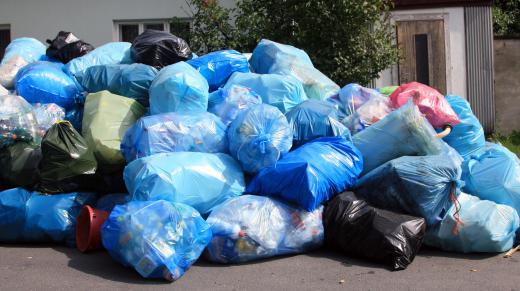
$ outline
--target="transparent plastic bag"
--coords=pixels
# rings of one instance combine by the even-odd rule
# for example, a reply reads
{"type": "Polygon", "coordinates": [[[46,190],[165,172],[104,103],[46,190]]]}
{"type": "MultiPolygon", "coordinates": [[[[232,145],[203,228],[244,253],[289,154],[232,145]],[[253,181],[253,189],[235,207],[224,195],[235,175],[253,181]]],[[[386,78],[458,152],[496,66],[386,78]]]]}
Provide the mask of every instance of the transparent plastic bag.
{"type": "Polygon", "coordinates": [[[160,278],[170,281],[178,280],[199,257],[204,249],[211,239],[212,234],[209,226],[195,209],[187,205],[159,200],[161,201],[133,201],[115,207],[102,227],[101,234],[103,246],[115,260],[127,267],[132,267],[142,276],[146,278],[160,278]]]}
{"type": "Polygon", "coordinates": [[[0,148],[11,145],[18,141],[22,141],[34,144],[39,144],[41,137],[38,133],[38,126],[36,118],[33,111],[33,107],[26,101],[22,97],[14,95],[5,95],[0,97],[0,148]]]}
{"type": "Polygon", "coordinates": [[[18,71],[29,63],[20,56],[16,55],[5,62],[4,64],[0,65],[0,85],[6,88],[13,88],[15,84],[15,79],[18,71]]]}
{"type": "Polygon", "coordinates": [[[254,105],[263,103],[261,97],[249,88],[238,85],[233,85],[219,89],[209,95],[208,111],[220,117],[227,127],[233,120],[235,120],[239,113],[249,108],[254,105]]]}
{"type": "Polygon", "coordinates": [[[1,85],[0,86],[0,96],[8,95],[9,93],[9,91],[1,85]]]}
{"type": "Polygon", "coordinates": [[[33,111],[36,118],[38,124],[38,128],[41,136],[43,136],[48,129],[55,123],[59,121],[64,120],[65,116],[65,110],[61,107],[56,104],[52,103],[43,104],[39,103],[35,103],[37,104],[33,104],[33,111]]]}
{"type": "Polygon", "coordinates": [[[212,211],[207,221],[211,226],[213,237],[206,250],[205,255],[210,261],[221,263],[238,263],[276,256],[306,252],[318,248],[323,244],[324,232],[322,221],[323,206],[311,212],[295,208],[278,200],[266,197],[248,195],[244,195],[232,199],[220,205],[212,211]]]}
{"type": "Polygon", "coordinates": [[[263,168],[274,164],[285,154],[289,151],[292,145],[293,132],[285,116],[275,107],[265,104],[261,104],[253,106],[247,110],[240,113],[236,119],[231,123],[228,132],[229,149],[232,156],[240,162],[244,171],[253,174],[263,168]]]}
{"type": "Polygon", "coordinates": [[[206,112],[185,115],[173,112],[143,117],[136,122],[132,127],[128,129],[121,143],[121,151],[127,162],[131,162],[135,159],[159,153],[174,152],[203,152],[214,153],[221,152],[225,153],[228,152],[228,146],[226,132],[227,128],[218,117],[210,113],[206,112]]]}

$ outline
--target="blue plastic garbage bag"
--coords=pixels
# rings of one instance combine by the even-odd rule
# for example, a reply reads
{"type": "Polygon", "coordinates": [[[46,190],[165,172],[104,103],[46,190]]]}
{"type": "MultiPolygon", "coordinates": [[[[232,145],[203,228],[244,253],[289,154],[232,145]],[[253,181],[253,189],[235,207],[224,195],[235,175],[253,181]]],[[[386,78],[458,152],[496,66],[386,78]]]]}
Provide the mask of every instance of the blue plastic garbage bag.
{"type": "Polygon", "coordinates": [[[364,166],[362,175],[391,160],[402,156],[433,155],[441,153],[444,147],[442,140],[435,138],[436,132],[430,124],[420,112],[418,108],[410,102],[394,111],[378,122],[353,136],[353,141],[356,146],[362,153],[364,160],[364,166]]]}
{"type": "Polygon", "coordinates": [[[227,127],[233,120],[235,120],[239,113],[249,108],[254,105],[263,103],[261,97],[249,88],[238,85],[232,85],[227,87],[218,89],[217,91],[212,92],[209,96],[208,107],[208,111],[220,117],[227,127]]]}
{"type": "Polygon", "coordinates": [[[265,104],[260,104],[252,107],[245,111],[241,112],[235,120],[230,125],[228,132],[229,150],[232,156],[240,162],[244,171],[253,174],[257,172],[264,167],[270,166],[274,164],[285,154],[289,151],[292,145],[292,130],[285,116],[275,107],[265,104]]]}
{"type": "Polygon", "coordinates": [[[450,95],[445,98],[460,119],[460,123],[454,126],[450,134],[442,139],[461,154],[465,158],[474,153],[485,146],[485,137],[483,128],[478,119],[473,113],[469,104],[466,100],[458,96],[450,95]]]}
{"type": "Polygon", "coordinates": [[[129,200],[164,200],[175,202],[184,203],[193,207],[203,215],[207,214],[216,206],[233,197],[241,195],[245,189],[244,175],[236,161],[228,155],[219,153],[215,154],[194,152],[177,152],[173,153],[162,153],[138,159],[128,164],[124,171],[124,180],[130,195],[129,200]]]}
{"type": "Polygon", "coordinates": [[[405,156],[390,161],[382,165],[360,178],[356,185],[355,193],[368,201],[371,205],[398,212],[405,213],[425,218],[428,225],[435,225],[444,218],[456,197],[460,186],[461,172],[460,160],[454,160],[449,155],[444,154],[440,155],[418,156],[405,156]]]}
{"type": "Polygon", "coordinates": [[[340,192],[350,189],[356,182],[363,167],[363,161],[360,151],[349,141],[342,137],[323,137],[312,141],[287,154],[275,165],[264,168],[255,176],[248,186],[246,192],[260,195],[278,197],[295,204],[308,211],[314,210],[340,192]]]}
{"type": "Polygon", "coordinates": [[[67,63],[64,70],[70,74],[76,76],[85,72],[90,67],[100,65],[125,64],[129,64],[133,63],[130,56],[130,51],[131,43],[125,42],[110,42],[97,48],[85,55],[74,59],[67,63]]]}
{"type": "Polygon", "coordinates": [[[103,246],[115,260],[128,267],[132,267],[142,276],[146,278],[160,278],[170,281],[174,281],[180,278],[199,257],[210,240],[212,235],[210,227],[195,209],[187,205],[159,200],[161,201],[134,201],[115,207],[103,225],[101,234],[103,246]]]}
{"type": "Polygon", "coordinates": [[[519,226],[519,218],[517,212],[512,207],[495,203],[487,200],[481,200],[477,197],[462,192],[458,197],[458,204],[451,207],[448,214],[441,223],[427,231],[424,242],[427,245],[440,248],[447,251],[453,251],[466,253],[475,252],[505,252],[512,248],[515,238],[515,232],[519,226]]]}
{"type": "Polygon", "coordinates": [[[520,162],[517,156],[502,145],[490,143],[486,143],[486,146],[470,156],[470,158],[463,163],[463,178],[465,185],[463,189],[465,192],[485,200],[489,200],[501,204],[508,205],[516,209],[520,214],[520,162]]]}
{"type": "Polygon", "coordinates": [[[15,188],[0,192],[0,242],[49,242],[64,243],[71,247],[75,247],[75,229],[76,219],[81,208],[85,205],[95,203],[96,197],[96,193],[72,193],[52,195],[46,195],[36,192],[30,192],[22,188],[15,188]]]}
{"type": "Polygon", "coordinates": [[[102,65],[89,67],[85,72],[77,75],[76,78],[86,92],[92,93],[107,90],[113,93],[130,98],[135,99],[145,106],[148,106],[149,87],[156,76],[158,72],[154,67],[143,64],[118,64],[116,65],[102,65]]]}
{"type": "Polygon", "coordinates": [[[350,131],[342,124],[338,120],[338,114],[336,106],[328,102],[311,99],[303,102],[292,109],[286,115],[287,119],[293,130],[293,147],[298,147],[316,138],[330,136],[342,136],[351,141],[350,131]]]}
{"type": "Polygon", "coordinates": [[[46,55],[46,46],[42,43],[36,39],[25,37],[15,39],[5,48],[5,52],[2,59],[1,64],[7,63],[10,59],[16,56],[22,57],[27,63],[31,63],[39,60],[46,55]]]}
{"type": "Polygon", "coordinates": [[[126,204],[128,200],[128,194],[126,193],[116,193],[112,194],[107,194],[98,199],[96,203],[95,209],[103,210],[104,211],[111,212],[115,206],[119,205],[126,204]]]}
{"type": "Polygon", "coordinates": [[[305,252],[322,246],[324,239],[324,231],[322,219],[323,207],[320,207],[312,212],[308,212],[294,207],[272,198],[252,195],[244,195],[232,199],[220,205],[212,211],[207,221],[211,226],[213,237],[206,250],[205,255],[210,261],[221,263],[238,263],[276,256],[305,252]]]}
{"type": "Polygon", "coordinates": [[[196,70],[191,66],[185,62],[180,62],[167,66],[160,70],[157,76],[152,83],[150,87],[150,114],[157,114],[170,112],[189,113],[202,112],[207,111],[209,92],[208,94],[209,87],[208,83],[204,77],[196,70]]]}
{"type": "Polygon", "coordinates": [[[64,119],[65,117],[65,110],[61,107],[56,104],[52,103],[43,104],[39,103],[33,105],[33,110],[38,126],[40,136],[44,136],[45,132],[55,123],[64,119]]]}
{"type": "Polygon", "coordinates": [[[82,103],[76,103],[71,109],[67,110],[66,110],[64,119],[70,122],[77,131],[80,132],[82,131],[82,124],[84,108],[84,104],[82,103]]]}
{"type": "Polygon", "coordinates": [[[45,62],[35,62],[24,67],[16,74],[16,92],[30,103],[54,103],[66,109],[72,108],[75,103],[81,98],[80,94],[80,90],[73,79],[62,71],[63,65],[55,63],[45,62]]]}
{"type": "Polygon", "coordinates": [[[263,103],[271,105],[276,107],[284,114],[290,110],[295,106],[308,99],[300,81],[291,76],[286,76],[274,74],[265,74],[245,73],[235,72],[230,78],[224,88],[228,88],[233,85],[239,85],[250,88],[253,91],[261,96],[263,103]]]}
{"type": "Polygon", "coordinates": [[[228,146],[226,132],[227,128],[218,117],[213,114],[206,112],[198,113],[187,115],[171,112],[162,114],[143,117],[136,122],[132,127],[128,129],[121,143],[121,151],[127,162],[131,162],[135,159],[159,153],[176,152],[203,152],[214,153],[221,152],[225,153],[228,152],[228,146]]]}
{"type": "Polygon", "coordinates": [[[241,72],[245,73],[249,72],[249,64],[246,57],[234,50],[222,50],[209,53],[200,57],[186,61],[189,64],[201,73],[208,82],[210,92],[214,91],[225,84],[228,78],[235,72],[241,72]]]}
{"type": "Polygon", "coordinates": [[[304,51],[288,45],[281,44],[268,40],[261,40],[253,52],[250,62],[253,69],[256,73],[265,74],[278,74],[292,76],[299,80],[302,83],[307,96],[312,99],[324,100],[339,92],[340,87],[326,76],[313,66],[308,56],[304,51]]]}

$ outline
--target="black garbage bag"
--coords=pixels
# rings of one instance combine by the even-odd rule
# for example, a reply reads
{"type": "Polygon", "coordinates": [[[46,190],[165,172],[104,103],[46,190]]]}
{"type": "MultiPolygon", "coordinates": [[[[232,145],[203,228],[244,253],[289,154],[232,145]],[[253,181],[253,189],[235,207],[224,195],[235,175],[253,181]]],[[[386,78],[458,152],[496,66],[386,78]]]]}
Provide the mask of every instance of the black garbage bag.
{"type": "Polygon", "coordinates": [[[360,257],[387,264],[394,270],[403,270],[412,262],[422,243],[426,228],[425,219],[371,207],[366,201],[357,198],[353,192],[343,192],[331,200],[326,206],[323,218],[325,233],[325,244],[340,250],[349,255],[360,257]]]}
{"type": "Polygon", "coordinates": [[[67,63],[71,60],[78,57],[82,56],[95,49],[93,46],[81,40],[74,35],[70,32],[60,31],[55,39],[51,40],[47,39],[49,46],[46,51],[46,54],[49,58],[61,61],[63,63],[67,63]]]}
{"type": "Polygon", "coordinates": [[[37,187],[38,191],[46,193],[53,193],[70,192],[81,189],[89,189],[95,185],[96,178],[95,174],[97,167],[97,163],[92,150],[88,148],[87,142],[83,138],[73,127],[69,121],[64,121],[55,124],[48,130],[43,139],[41,144],[42,158],[39,165],[41,181],[37,187]]]}
{"type": "Polygon", "coordinates": [[[5,148],[0,151],[0,178],[4,184],[13,187],[22,187],[31,188],[39,181],[39,171],[38,166],[42,156],[41,153],[40,147],[26,142],[17,142],[10,146],[5,148]]]}
{"type": "Polygon", "coordinates": [[[190,48],[186,41],[168,32],[155,30],[145,30],[143,33],[136,37],[131,46],[131,57],[134,62],[146,64],[154,67],[160,69],[164,67],[181,61],[185,61],[192,58],[192,53],[190,48]]]}

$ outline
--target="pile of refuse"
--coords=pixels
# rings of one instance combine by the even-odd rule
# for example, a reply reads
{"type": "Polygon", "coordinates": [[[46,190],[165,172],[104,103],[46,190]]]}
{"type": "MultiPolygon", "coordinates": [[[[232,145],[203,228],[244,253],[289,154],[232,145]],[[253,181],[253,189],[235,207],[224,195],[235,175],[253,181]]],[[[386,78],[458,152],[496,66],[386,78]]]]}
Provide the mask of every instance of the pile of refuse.
{"type": "Polygon", "coordinates": [[[200,256],[214,263],[229,264],[309,251],[326,246],[342,253],[386,264],[392,270],[406,269],[423,244],[454,252],[503,252],[514,248],[519,226],[520,196],[520,164],[517,156],[499,144],[486,142],[483,129],[464,97],[443,94],[417,82],[372,90],[353,83],[341,88],[312,65],[311,59],[302,49],[262,39],[251,54],[224,49],[196,57],[184,40],[166,32],[146,30],[131,43],[114,42],[95,48],[68,32],[60,32],[54,40],[48,40],[49,48],[34,38],[17,38],[8,46],[0,67],[0,182],[0,243],[54,242],[78,248],[82,253],[104,247],[117,262],[134,269],[144,277],[177,281],[200,256]]]}

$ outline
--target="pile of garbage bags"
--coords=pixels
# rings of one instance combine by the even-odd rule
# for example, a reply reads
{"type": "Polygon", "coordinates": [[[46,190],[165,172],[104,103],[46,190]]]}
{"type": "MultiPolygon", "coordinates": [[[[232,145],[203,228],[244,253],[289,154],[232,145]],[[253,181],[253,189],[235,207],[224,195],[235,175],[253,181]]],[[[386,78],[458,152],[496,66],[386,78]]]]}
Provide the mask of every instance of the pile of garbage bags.
{"type": "Polygon", "coordinates": [[[325,247],[335,250],[337,256],[354,256],[384,264],[393,271],[409,267],[424,244],[451,252],[505,252],[519,242],[520,182],[520,163],[517,156],[499,144],[486,142],[482,126],[463,97],[442,94],[427,85],[416,83],[373,89],[350,83],[340,87],[314,66],[312,60],[302,49],[262,39],[251,54],[226,49],[196,56],[186,41],[165,31],[146,30],[131,43],[114,42],[95,47],[64,30],[46,45],[33,38],[17,38],[8,46],[0,65],[0,187],[0,243],[34,243],[51,242],[77,247],[82,252],[104,247],[116,261],[145,277],[176,281],[200,258],[221,264],[235,264],[279,256],[302,253],[325,247]]]}

